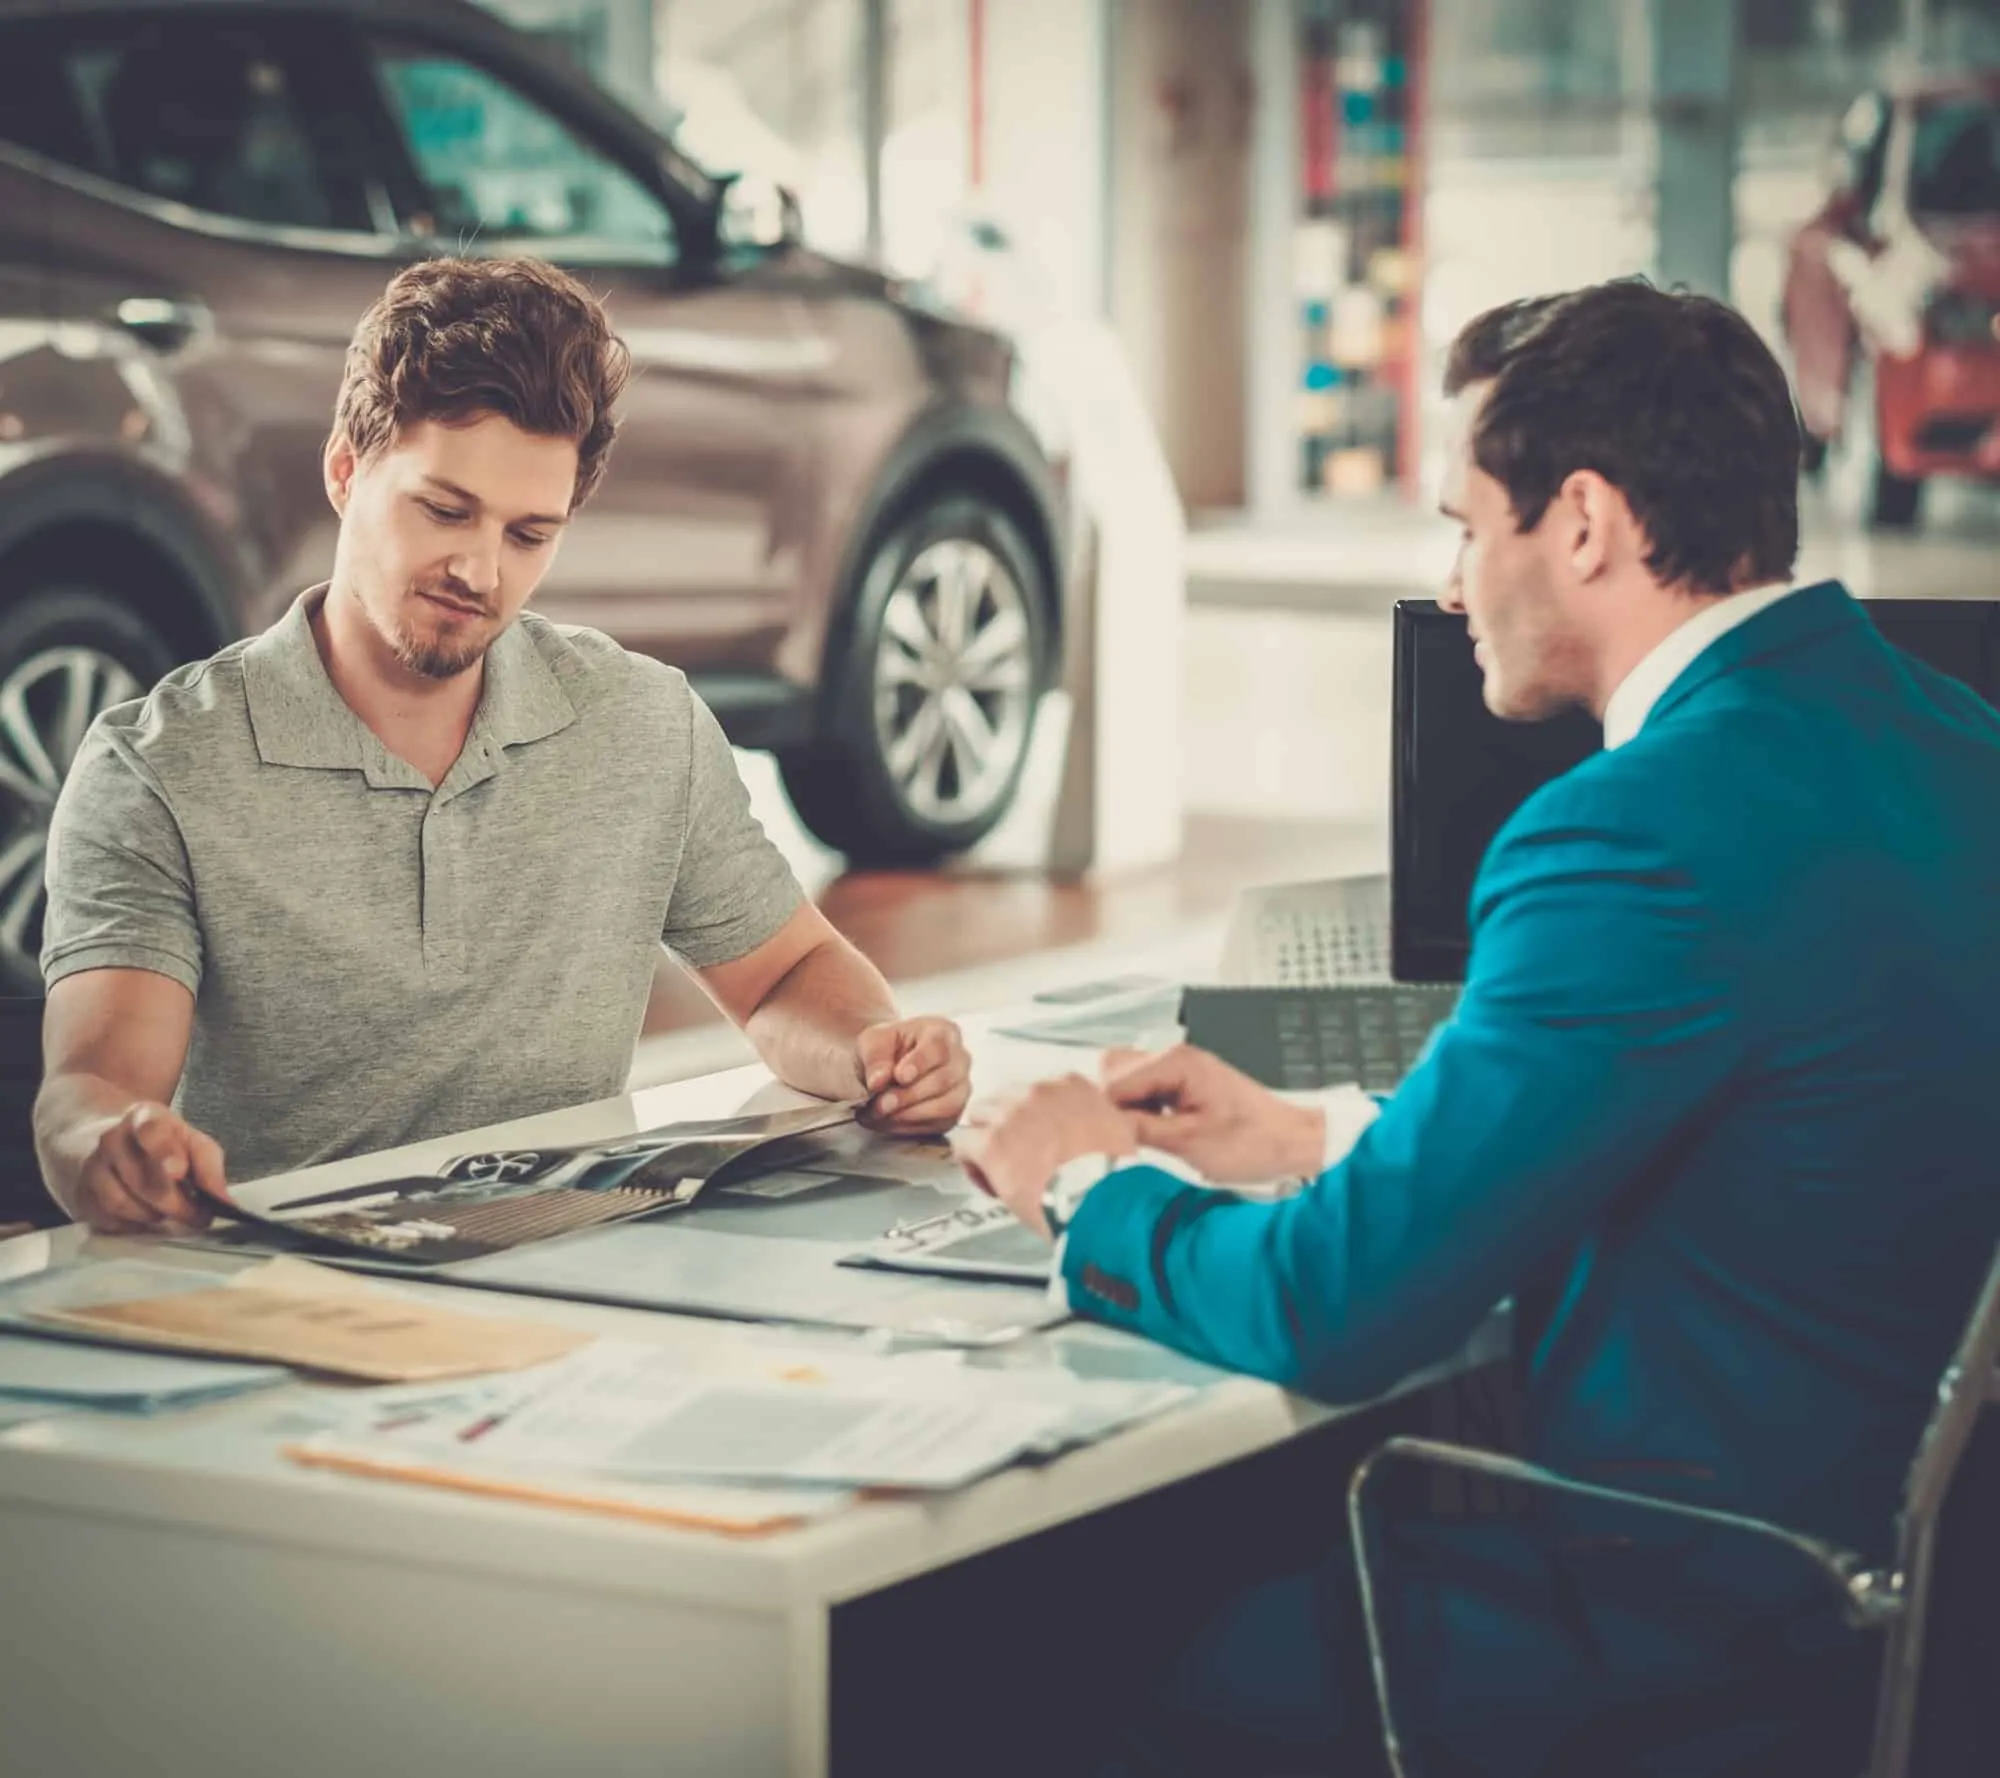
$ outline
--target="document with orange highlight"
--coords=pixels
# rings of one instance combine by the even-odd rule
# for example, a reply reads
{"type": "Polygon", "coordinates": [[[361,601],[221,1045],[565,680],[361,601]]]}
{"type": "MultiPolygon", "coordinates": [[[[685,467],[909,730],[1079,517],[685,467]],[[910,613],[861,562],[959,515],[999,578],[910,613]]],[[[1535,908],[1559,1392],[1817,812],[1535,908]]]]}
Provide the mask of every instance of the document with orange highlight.
{"type": "Polygon", "coordinates": [[[589,1343],[592,1336],[534,1320],[477,1316],[435,1305],[299,1259],[282,1256],[210,1288],[132,1299],[29,1311],[31,1320],[120,1343],[287,1364],[326,1374],[384,1382],[418,1382],[518,1370],[566,1356],[589,1343]]]}

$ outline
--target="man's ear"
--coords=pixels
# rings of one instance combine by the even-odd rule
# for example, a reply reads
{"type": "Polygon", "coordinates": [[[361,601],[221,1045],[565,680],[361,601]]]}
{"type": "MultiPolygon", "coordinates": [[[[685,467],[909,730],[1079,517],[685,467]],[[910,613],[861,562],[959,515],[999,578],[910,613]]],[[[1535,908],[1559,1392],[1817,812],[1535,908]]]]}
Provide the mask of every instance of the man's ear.
{"type": "Polygon", "coordinates": [[[358,458],[351,443],[341,434],[337,432],[330,436],[323,455],[323,475],[325,491],[335,512],[344,518],[350,498],[353,478],[358,465],[358,458]]]}
{"type": "Polygon", "coordinates": [[[1552,504],[1563,528],[1562,537],[1577,581],[1590,584],[1617,565],[1621,548],[1621,530],[1631,524],[1631,516],[1619,492],[1595,471],[1579,470],[1566,477],[1552,504]]]}

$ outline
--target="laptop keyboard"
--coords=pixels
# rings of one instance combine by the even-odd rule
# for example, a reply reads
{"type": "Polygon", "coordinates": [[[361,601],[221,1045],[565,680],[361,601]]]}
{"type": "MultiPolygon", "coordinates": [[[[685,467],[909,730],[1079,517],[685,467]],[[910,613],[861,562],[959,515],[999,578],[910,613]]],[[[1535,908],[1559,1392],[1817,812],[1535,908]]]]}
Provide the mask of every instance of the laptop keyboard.
{"type": "Polygon", "coordinates": [[[1215,1054],[1267,1086],[1286,1091],[1304,1091],[1351,1083],[1371,1092],[1392,1092],[1418,1061],[1435,1028],[1451,1015],[1461,991],[1457,984],[1299,988],[1189,988],[1182,1003],[1188,1042],[1215,1054]]]}

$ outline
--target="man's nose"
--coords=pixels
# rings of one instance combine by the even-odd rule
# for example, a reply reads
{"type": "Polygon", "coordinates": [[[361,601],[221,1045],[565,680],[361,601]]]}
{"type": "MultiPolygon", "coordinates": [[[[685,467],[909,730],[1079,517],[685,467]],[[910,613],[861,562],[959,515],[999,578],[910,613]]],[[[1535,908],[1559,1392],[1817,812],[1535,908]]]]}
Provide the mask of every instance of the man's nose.
{"type": "Polygon", "coordinates": [[[481,538],[467,544],[465,548],[447,564],[448,571],[472,592],[482,597],[488,597],[498,589],[500,547],[498,539],[481,538]]]}
{"type": "Polygon", "coordinates": [[[1438,601],[1442,609],[1455,613],[1464,613],[1466,608],[1460,576],[1454,571],[1440,590],[1438,601]]]}

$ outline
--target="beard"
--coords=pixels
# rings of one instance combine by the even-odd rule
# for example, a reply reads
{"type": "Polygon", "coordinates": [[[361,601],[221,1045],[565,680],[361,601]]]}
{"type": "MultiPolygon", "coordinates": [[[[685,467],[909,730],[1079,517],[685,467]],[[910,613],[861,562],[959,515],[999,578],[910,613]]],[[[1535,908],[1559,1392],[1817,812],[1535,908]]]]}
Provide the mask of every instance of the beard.
{"type": "Polygon", "coordinates": [[[401,610],[381,628],[385,640],[402,667],[425,678],[442,681],[456,678],[481,662],[497,635],[486,627],[492,614],[486,605],[460,584],[449,580],[411,587],[401,610]],[[435,609],[421,604],[419,595],[432,593],[479,607],[482,616],[462,618],[458,623],[427,633],[420,618],[413,622],[406,614],[413,608],[420,614],[435,609]]]}

